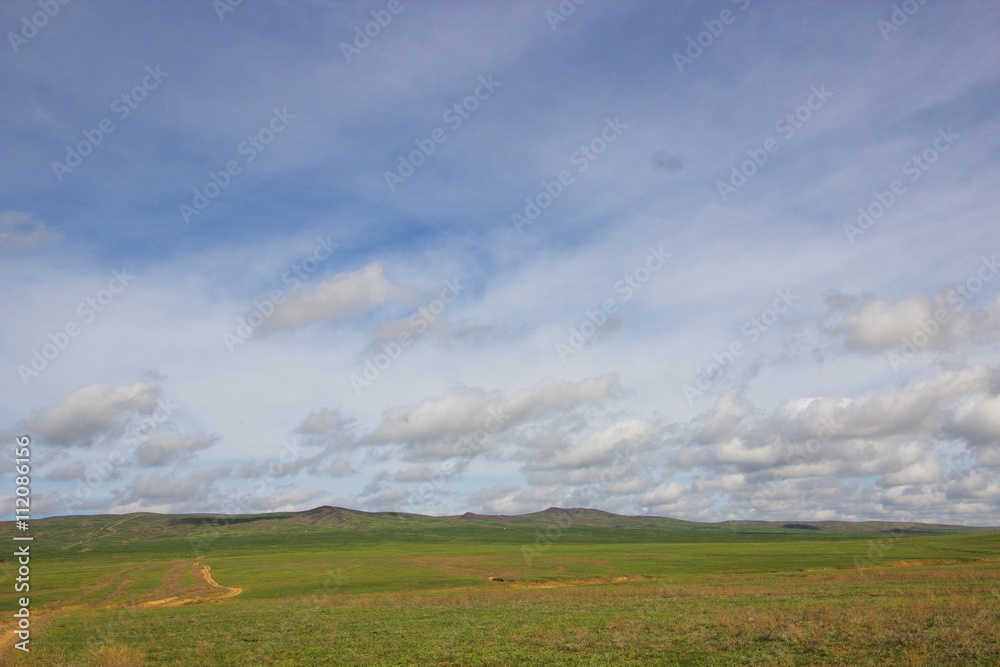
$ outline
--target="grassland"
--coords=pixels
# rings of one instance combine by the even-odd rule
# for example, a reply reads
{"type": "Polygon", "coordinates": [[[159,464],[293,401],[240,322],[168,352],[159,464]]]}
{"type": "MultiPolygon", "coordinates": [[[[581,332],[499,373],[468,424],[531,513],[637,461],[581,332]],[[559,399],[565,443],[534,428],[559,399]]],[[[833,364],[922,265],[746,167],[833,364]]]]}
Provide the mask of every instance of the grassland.
{"type": "MultiPolygon", "coordinates": [[[[10,614],[0,616],[0,663],[12,665],[812,665],[998,665],[1000,659],[1000,530],[920,525],[817,523],[761,523],[699,524],[667,519],[620,517],[590,510],[555,510],[519,517],[433,517],[320,508],[309,512],[236,517],[136,515],[52,518],[33,522],[30,654],[12,649],[10,614]]],[[[0,566],[0,602],[7,611],[16,607],[10,556],[0,566]]],[[[11,544],[12,526],[0,524],[0,538],[11,544]]]]}

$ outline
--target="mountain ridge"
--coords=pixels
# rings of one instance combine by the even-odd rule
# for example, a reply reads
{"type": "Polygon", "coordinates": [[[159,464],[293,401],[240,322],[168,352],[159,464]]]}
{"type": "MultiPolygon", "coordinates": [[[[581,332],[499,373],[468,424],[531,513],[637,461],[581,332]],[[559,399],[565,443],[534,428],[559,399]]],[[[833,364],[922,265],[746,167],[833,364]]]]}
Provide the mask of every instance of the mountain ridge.
{"type": "MultiPolygon", "coordinates": [[[[874,531],[896,527],[898,532],[918,528],[958,529],[976,531],[1000,530],[1000,526],[977,526],[916,522],[872,520],[855,521],[837,520],[810,521],[792,518],[777,520],[733,519],[714,522],[701,522],[656,515],[622,515],[598,509],[578,507],[566,508],[552,506],[542,510],[521,514],[480,514],[468,511],[462,514],[450,515],[430,515],[392,510],[375,512],[327,505],[321,505],[311,509],[296,511],[226,514],[214,512],[173,514],[164,514],[153,512],[134,512],[122,514],[99,514],[57,515],[31,520],[34,524],[55,520],[77,519],[82,521],[104,519],[158,518],[171,520],[178,523],[191,523],[203,520],[220,519],[232,524],[283,519],[309,519],[316,523],[324,520],[348,523],[361,519],[376,520],[391,518],[417,519],[442,522],[469,521],[496,521],[526,523],[535,521],[569,518],[572,524],[595,525],[630,523],[668,522],[696,527],[747,526],[763,526],[795,530],[851,530],[874,531]]],[[[14,520],[0,521],[0,529],[13,528],[14,520]]]]}

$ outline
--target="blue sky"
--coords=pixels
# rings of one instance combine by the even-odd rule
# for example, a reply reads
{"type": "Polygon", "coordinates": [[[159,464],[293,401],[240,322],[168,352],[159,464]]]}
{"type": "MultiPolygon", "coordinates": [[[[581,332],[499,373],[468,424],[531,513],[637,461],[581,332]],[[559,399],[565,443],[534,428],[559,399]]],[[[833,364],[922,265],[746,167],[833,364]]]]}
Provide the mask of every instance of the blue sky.
{"type": "MultiPolygon", "coordinates": [[[[429,513],[520,513],[564,505],[693,519],[876,519],[997,525],[1000,506],[1000,304],[997,253],[1000,57],[995,47],[995,3],[562,2],[183,3],[5,3],[0,181],[3,437],[31,436],[35,514],[291,510],[322,505],[429,513]]],[[[12,490],[12,460],[0,462],[12,490]]]]}

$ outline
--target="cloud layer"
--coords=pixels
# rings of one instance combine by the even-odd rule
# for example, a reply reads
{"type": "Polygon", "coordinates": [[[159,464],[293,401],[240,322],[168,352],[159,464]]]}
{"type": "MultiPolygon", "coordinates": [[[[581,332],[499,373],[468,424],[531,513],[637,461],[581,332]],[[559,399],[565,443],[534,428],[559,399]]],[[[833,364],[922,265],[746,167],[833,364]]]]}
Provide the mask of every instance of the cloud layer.
{"type": "MultiPolygon", "coordinates": [[[[729,3],[735,20],[716,36],[704,31],[720,10],[692,4],[584,2],[562,23],[548,20],[557,3],[409,3],[365,48],[343,49],[372,17],[365,3],[240,4],[220,17],[211,4],[68,5],[0,63],[3,80],[0,242],[2,437],[31,436],[35,515],[107,512],[247,512],[304,509],[321,504],[434,513],[529,512],[559,504],[696,519],[880,519],[1000,524],[1000,267],[997,244],[1000,59],[996,3],[924,4],[896,32],[879,29],[895,10],[890,2],[863,5],[729,3]]],[[[39,7],[31,0],[4,3],[0,16],[14,33],[39,7]]],[[[0,475],[11,477],[13,461],[0,459],[0,475]]]]}

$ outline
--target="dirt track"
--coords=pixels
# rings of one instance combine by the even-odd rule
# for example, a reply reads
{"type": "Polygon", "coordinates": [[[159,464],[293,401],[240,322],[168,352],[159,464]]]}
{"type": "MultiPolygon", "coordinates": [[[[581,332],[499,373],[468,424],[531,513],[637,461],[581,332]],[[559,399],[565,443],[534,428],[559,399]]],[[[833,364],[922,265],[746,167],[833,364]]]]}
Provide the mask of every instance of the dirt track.
{"type": "MultiPolygon", "coordinates": [[[[195,604],[214,602],[239,595],[243,589],[239,587],[229,587],[218,584],[210,573],[210,565],[201,565],[201,573],[206,583],[214,589],[220,589],[223,593],[217,594],[214,590],[208,595],[182,595],[147,601],[135,605],[134,609],[167,608],[195,604]]],[[[93,584],[84,591],[56,606],[52,606],[36,611],[32,610],[31,617],[32,640],[35,640],[36,634],[55,618],[65,612],[80,608],[71,604],[106,585],[122,575],[118,573],[114,573],[93,584]]],[[[14,648],[16,637],[14,628],[9,628],[0,635],[0,665],[7,653],[14,648]]],[[[111,604],[99,607],[105,609],[120,608],[120,605],[111,604]]],[[[130,580],[126,577],[120,584],[127,584],[130,580]]],[[[115,590],[125,587],[120,585],[115,590]]],[[[193,566],[198,567],[197,561],[193,566]]]]}
{"type": "Polygon", "coordinates": [[[243,589],[239,587],[228,587],[218,584],[210,573],[210,566],[206,564],[201,566],[201,572],[206,582],[211,586],[226,591],[221,595],[210,595],[200,596],[196,595],[186,596],[176,596],[155,600],[147,601],[139,604],[137,608],[166,608],[206,602],[212,602],[236,596],[241,593],[243,589]]]}

